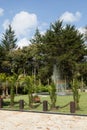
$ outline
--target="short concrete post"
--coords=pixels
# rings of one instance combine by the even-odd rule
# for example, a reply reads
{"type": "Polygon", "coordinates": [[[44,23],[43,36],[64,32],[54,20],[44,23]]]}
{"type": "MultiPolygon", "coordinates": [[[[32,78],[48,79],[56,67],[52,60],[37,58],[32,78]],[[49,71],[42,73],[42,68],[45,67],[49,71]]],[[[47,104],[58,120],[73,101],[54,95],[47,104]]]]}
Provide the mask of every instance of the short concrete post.
{"type": "Polygon", "coordinates": [[[3,98],[0,98],[0,108],[3,108],[3,98]]]}
{"type": "Polygon", "coordinates": [[[71,113],[75,113],[75,102],[71,101],[70,104],[70,111],[71,113]]]}
{"type": "Polygon", "coordinates": [[[24,108],[24,100],[20,100],[19,102],[19,106],[20,110],[23,110],[24,108]]]}
{"type": "Polygon", "coordinates": [[[43,103],[43,111],[48,111],[48,101],[44,100],[43,103]]]}

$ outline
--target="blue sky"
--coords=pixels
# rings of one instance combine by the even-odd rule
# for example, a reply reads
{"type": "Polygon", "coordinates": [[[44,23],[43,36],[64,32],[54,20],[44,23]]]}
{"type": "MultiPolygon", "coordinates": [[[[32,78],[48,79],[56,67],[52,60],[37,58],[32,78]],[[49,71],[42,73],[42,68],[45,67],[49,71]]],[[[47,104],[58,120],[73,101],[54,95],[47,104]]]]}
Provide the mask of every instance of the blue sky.
{"type": "Polygon", "coordinates": [[[76,0],[39,0],[0,0],[0,35],[1,37],[3,32],[4,33],[6,28],[8,27],[8,24],[11,24],[15,32],[18,39],[18,43],[16,43],[20,46],[24,46],[29,44],[29,39],[31,39],[34,34],[37,27],[38,27],[41,33],[43,33],[49,28],[50,24],[51,23],[55,22],[57,20],[63,20],[63,23],[66,24],[68,23],[74,25],[82,32],[84,32],[84,28],[87,24],[87,2],[86,0],[82,1],[76,0]]]}

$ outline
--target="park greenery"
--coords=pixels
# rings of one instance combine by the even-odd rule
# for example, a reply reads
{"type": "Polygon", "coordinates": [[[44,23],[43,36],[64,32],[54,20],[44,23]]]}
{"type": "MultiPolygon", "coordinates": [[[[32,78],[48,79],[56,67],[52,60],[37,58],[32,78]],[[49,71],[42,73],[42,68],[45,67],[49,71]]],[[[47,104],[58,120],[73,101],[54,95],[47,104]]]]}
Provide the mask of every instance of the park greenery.
{"type": "Polygon", "coordinates": [[[18,48],[16,42],[17,44],[17,39],[14,31],[10,24],[2,36],[0,46],[0,93],[3,98],[5,97],[5,98],[10,96],[10,106],[13,107],[14,105],[14,101],[15,95],[22,94],[27,94],[28,96],[28,105],[31,109],[32,107],[33,99],[33,95],[34,93],[43,92],[48,92],[50,96],[51,104],[51,108],[55,108],[56,107],[57,95],[55,94],[56,90],[55,85],[52,80],[53,68],[54,64],[55,65],[59,68],[61,75],[62,79],[66,79],[66,81],[68,85],[67,89],[71,89],[73,93],[73,99],[76,104],[76,109],[80,109],[79,103],[80,99],[80,95],[79,94],[78,89],[84,90],[84,89],[87,85],[87,48],[86,44],[87,36],[87,32],[84,33],[86,34],[81,34],[76,28],[74,25],[70,25],[70,24],[63,25],[63,21],[59,21],[53,22],[43,35],[42,35],[37,27],[35,34],[31,40],[29,46],[21,48],[18,48]]]}
{"type": "MultiPolygon", "coordinates": [[[[70,113],[70,106],[69,104],[72,100],[73,102],[73,96],[71,95],[61,96],[57,95],[56,107],[57,105],[58,109],[50,109],[50,102],[51,104],[50,96],[48,95],[39,95],[41,102],[45,101],[46,100],[47,100],[49,104],[48,105],[48,112],[53,112],[62,113],[66,113],[64,114],[70,113]]],[[[33,108],[30,108],[28,105],[28,100],[27,95],[19,95],[15,96],[15,98],[14,106],[12,109],[10,106],[10,99],[8,98],[4,99],[4,103],[3,108],[4,109],[8,110],[6,109],[15,110],[20,110],[19,106],[19,102],[22,98],[23,99],[25,103],[24,108],[24,110],[29,111],[41,111],[39,112],[43,111],[43,104],[41,103],[34,103],[33,108]]],[[[87,94],[83,92],[81,92],[80,95],[80,101],[79,106],[80,104],[80,109],[74,112],[77,114],[86,115],[87,115],[87,104],[86,102],[87,98],[87,94]]]]}

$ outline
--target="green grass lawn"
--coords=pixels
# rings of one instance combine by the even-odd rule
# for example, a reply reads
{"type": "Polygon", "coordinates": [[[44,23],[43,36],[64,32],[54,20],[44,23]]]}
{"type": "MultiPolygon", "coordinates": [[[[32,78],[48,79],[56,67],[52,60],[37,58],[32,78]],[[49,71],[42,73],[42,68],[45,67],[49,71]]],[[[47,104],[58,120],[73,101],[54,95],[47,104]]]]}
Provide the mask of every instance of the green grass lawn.
{"type": "MultiPolygon", "coordinates": [[[[26,110],[39,111],[43,111],[43,101],[46,100],[47,100],[50,105],[51,101],[50,103],[50,99],[49,95],[39,95],[42,103],[39,105],[39,103],[34,104],[36,107],[32,109],[29,108],[28,103],[28,96],[26,95],[17,95],[19,96],[15,96],[15,104],[13,108],[10,107],[10,99],[8,98],[9,99],[4,99],[4,104],[3,108],[6,109],[10,109],[19,110],[19,100],[24,100],[25,102],[25,104],[24,109],[26,110]]],[[[56,106],[59,106],[59,108],[52,111],[54,112],[63,113],[67,113],[65,114],[70,113],[70,102],[73,101],[73,96],[71,95],[67,95],[63,96],[57,96],[57,99],[56,106]]],[[[80,104],[79,102],[80,106],[80,110],[76,111],[76,114],[82,114],[86,115],[87,113],[87,93],[83,92],[84,93],[80,93],[80,104]]],[[[48,107],[48,108],[50,112],[50,106],[49,104],[48,107]]]]}

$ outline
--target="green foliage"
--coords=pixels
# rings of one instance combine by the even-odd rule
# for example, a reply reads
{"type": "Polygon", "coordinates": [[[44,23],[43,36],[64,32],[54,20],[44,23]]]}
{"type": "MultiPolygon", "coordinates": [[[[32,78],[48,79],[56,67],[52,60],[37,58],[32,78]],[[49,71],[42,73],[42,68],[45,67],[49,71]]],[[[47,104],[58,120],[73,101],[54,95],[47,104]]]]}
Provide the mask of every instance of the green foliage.
{"type": "Polygon", "coordinates": [[[35,89],[37,93],[40,92],[48,92],[48,86],[45,86],[41,84],[41,85],[36,86],[36,89],[35,89]]]}
{"type": "Polygon", "coordinates": [[[77,79],[73,79],[72,87],[73,97],[76,107],[77,110],[80,109],[79,104],[80,95],[78,90],[80,86],[79,85],[79,81],[77,79]]]}
{"type": "Polygon", "coordinates": [[[50,95],[51,103],[51,109],[55,108],[57,99],[56,90],[55,84],[53,82],[49,87],[48,85],[48,90],[50,95]]]}
{"type": "Polygon", "coordinates": [[[4,82],[6,78],[6,74],[4,73],[0,73],[0,82],[4,82]]]}
{"type": "Polygon", "coordinates": [[[20,85],[24,87],[24,90],[28,90],[27,91],[29,102],[29,107],[33,106],[32,105],[33,99],[33,95],[32,95],[34,91],[34,81],[33,77],[24,75],[23,77],[19,77],[19,79],[20,85]]]}
{"type": "Polygon", "coordinates": [[[1,45],[6,53],[7,52],[8,52],[12,50],[17,47],[16,44],[17,38],[15,38],[15,33],[12,29],[11,25],[8,26],[10,27],[8,27],[3,35],[2,40],[2,44],[1,45]]]}
{"type": "Polygon", "coordinates": [[[82,78],[83,76],[83,81],[86,85],[87,87],[87,62],[83,62],[79,64],[78,65],[79,72],[81,76],[82,78]]]}
{"type": "Polygon", "coordinates": [[[34,33],[34,38],[29,41],[33,44],[37,44],[41,43],[41,35],[38,28],[37,27],[35,34],[34,33]]]}
{"type": "MultiPolygon", "coordinates": [[[[63,21],[59,21],[59,20],[50,25],[50,26],[46,31],[44,35],[40,34],[40,32],[37,28],[34,37],[30,40],[31,44],[30,43],[28,47],[23,47],[25,48],[15,50],[16,46],[16,42],[17,40],[15,37],[15,32],[13,31],[11,26],[8,27],[3,35],[1,42],[0,49],[0,64],[1,69],[0,71],[3,72],[12,74],[14,72],[18,74],[23,73],[28,75],[32,75],[36,76],[37,79],[35,80],[41,79],[41,81],[45,86],[47,83],[47,79],[51,79],[54,64],[56,64],[60,70],[61,75],[62,73],[62,78],[68,77],[67,78],[68,81],[72,80],[73,76],[73,74],[76,70],[76,64],[81,63],[84,56],[85,55],[87,54],[87,50],[85,45],[84,42],[84,38],[82,34],[80,34],[74,25],[71,25],[67,24],[64,28],[63,25],[63,21]]],[[[84,68],[84,73],[82,74],[85,81],[86,83],[86,78],[84,77],[87,77],[84,68]]],[[[81,72],[83,69],[80,70],[80,71],[81,72]]]]}
{"type": "Polygon", "coordinates": [[[0,73],[0,85],[2,92],[3,97],[7,96],[6,95],[5,91],[7,86],[6,82],[7,78],[5,73],[0,73]]]}
{"type": "MultiPolygon", "coordinates": [[[[36,52],[35,54],[36,58],[39,55],[41,62],[42,60],[42,65],[40,66],[39,73],[39,78],[42,78],[43,81],[44,77],[49,78],[52,74],[52,68],[54,64],[57,64],[63,76],[63,78],[66,77],[70,80],[71,80],[73,76],[73,72],[75,71],[75,64],[79,62],[83,59],[83,57],[85,54],[85,47],[83,35],[79,33],[75,26],[67,25],[63,29],[63,22],[59,20],[54,23],[51,24],[49,29],[46,32],[41,38],[37,44],[37,42],[36,36],[33,40],[35,45],[39,44],[38,45],[40,46],[36,46],[38,54],[36,52]],[[41,71],[44,70],[44,73],[41,71]]],[[[38,37],[38,32],[37,35],[38,37]]]]}
{"type": "MultiPolygon", "coordinates": [[[[69,105],[68,105],[65,107],[58,109],[54,110],[56,109],[51,110],[52,113],[52,111],[58,113],[56,112],[61,113],[70,114],[70,109],[70,103],[73,99],[72,95],[60,96],[57,95],[57,99],[58,99],[56,103],[57,105],[61,107],[67,105],[65,104],[69,104],[69,105]]],[[[87,93],[85,92],[81,92],[80,95],[81,95],[80,102],[80,108],[78,111],[77,110],[75,114],[82,115],[87,115],[87,93]]],[[[14,108],[11,109],[14,110],[19,110],[19,100],[22,99],[26,102],[24,106],[24,110],[28,110],[29,112],[29,109],[31,112],[31,108],[30,110],[29,108],[27,104],[28,104],[28,100],[27,95],[18,95],[16,96],[15,97],[15,101],[14,108]]],[[[42,102],[45,100],[49,102],[49,104],[50,102],[51,104],[50,99],[49,95],[43,96],[45,95],[39,95],[41,103],[42,102]]],[[[7,99],[4,99],[4,104],[3,108],[6,109],[10,110],[9,109],[9,98],[5,98],[7,99]]],[[[41,113],[43,106],[42,104],[40,105],[38,105],[38,107],[33,108],[32,111],[40,111],[41,113]]],[[[48,105],[49,108],[47,109],[50,109],[50,106],[48,105]]]]}
{"type": "Polygon", "coordinates": [[[14,100],[15,94],[14,89],[15,91],[15,86],[16,80],[17,80],[15,75],[11,76],[8,76],[8,80],[10,88],[10,104],[12,108],[14,105],[14,100]]]}
{"type": "Polygon", "coordinates": [[[11,69],[12,65],[11,67],[12,63],[12,56],[13,50],[17,47],[16,44],[17,38],[15,38],[15,33],[12,29],[11,25],[10,24],[3,35],[1,42],[1,46],[2,50],[4,53],[4,57],[1,58],[3,58],[1,66],[1,68],[5,73],[8,72],[6,73],[11,73],[11,69]]]}

